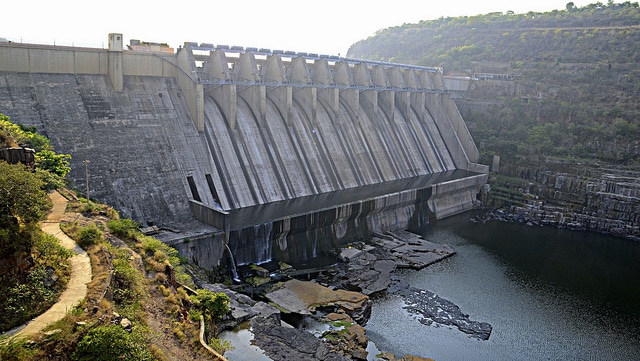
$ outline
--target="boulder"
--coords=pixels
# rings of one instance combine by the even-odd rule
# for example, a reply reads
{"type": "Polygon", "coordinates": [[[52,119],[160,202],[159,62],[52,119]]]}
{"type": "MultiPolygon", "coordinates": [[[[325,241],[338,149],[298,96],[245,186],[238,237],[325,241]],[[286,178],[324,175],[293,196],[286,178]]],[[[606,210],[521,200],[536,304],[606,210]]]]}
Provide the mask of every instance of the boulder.
{"type": "Polygon", "coordinates": [[[128,332],[132,332],[132,323],[129,319],[125,318],[122,318],[119,323],[122,328],[126,331],[128,332]]]}
{"type": "Polygon", "coordinates": [[[256,317],[251,320],[251,324],[254,334],[254,339],[250,342],[263,350],[266,355],[274,361],[289,360],[322,361],[346,361],[350,359],[330,351],[328,345],[309,332],[293,328],[282,326],[273,319],[265,319],[261,317],[256,317]]]}
{"type": "Polygon", "coordinates": [[[202,284],[202,287],[211,291],[224,293],[230,298],[230,311],[217,325],[220,331],[224,330],[233,329],[241,323],[260,314],[265,318],[274,318],[279,324],[280,320],[280,311],[274,307],[263,302],[259,302],[254,300],[248,296],[234,291],[227,288],[221,284],[202,284]]]}

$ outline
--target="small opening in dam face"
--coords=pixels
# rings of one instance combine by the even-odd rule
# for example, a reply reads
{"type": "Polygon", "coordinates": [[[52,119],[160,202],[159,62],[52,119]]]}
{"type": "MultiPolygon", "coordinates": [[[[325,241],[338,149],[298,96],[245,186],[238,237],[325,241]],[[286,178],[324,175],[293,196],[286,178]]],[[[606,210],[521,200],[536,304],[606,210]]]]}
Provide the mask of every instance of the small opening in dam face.
{"type": "Polygon", "coordinates": [[[215,202],[219,203],[219,199],[220,199],[216,191],[214,182],[213,181],[212,176],[209,174],[205,174],[205,177],[210,191],[215,201],[215,202]]]}
{"type": "Polygon", "coordinates": [[[202,201],[198,192],[198,190],[194,180],[192,176],[188,176],[187,178],[188,184],[189,184],[193,199],[199,202],[201,202],[202,201]]]}

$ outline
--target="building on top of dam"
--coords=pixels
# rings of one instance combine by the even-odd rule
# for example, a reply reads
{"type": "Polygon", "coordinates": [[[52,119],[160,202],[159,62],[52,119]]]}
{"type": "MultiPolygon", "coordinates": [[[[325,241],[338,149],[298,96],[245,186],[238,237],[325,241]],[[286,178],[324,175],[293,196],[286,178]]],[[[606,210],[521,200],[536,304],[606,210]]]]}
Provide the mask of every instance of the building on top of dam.
{"type": "Polygon", "coordinates": [[[135,44],[124,50],[122,34],[110,34],[108,50],[9,43],[0,43],[0,110],[14,121],[34,127],[48,136],[58,151],[73,155],[71,177],[78,186],[85,184],[84,160],[88,160],[90,197],[111,204],[123,214],[144,224],[174,229],[162,237],[201,265],[218,265],[228,247],[241,263],[312,258],[319,250],[370,237],[372,232],[414,227],[470,209],[481,186],[486,182],[489,167],[477,164],[479,153],[444,83],[441,69],[286,51],[186,43],[174,53],[159,44],[143,50],[135,44]]]}

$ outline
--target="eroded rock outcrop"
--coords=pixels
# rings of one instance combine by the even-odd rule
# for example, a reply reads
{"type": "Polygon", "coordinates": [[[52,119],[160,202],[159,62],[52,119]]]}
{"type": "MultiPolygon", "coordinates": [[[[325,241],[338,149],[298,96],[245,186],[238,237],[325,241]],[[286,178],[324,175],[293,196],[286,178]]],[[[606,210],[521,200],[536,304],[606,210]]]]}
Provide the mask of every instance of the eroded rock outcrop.
{"type": "Polygon", "coordinates": [[[346,248],[342,249],[338,258],[343,261],[319,276],[320,283],[327,284],[369,295],[383,292],[387,290],[391,283],[391,275],[398,268],[420,269],[455,254],[455,250],[449,245],[430,242],[413,233],[402,231],[377,233],[372,242],[375,246],[364,244],[354,244],[346,248]]]}
{"type": "Polygon", "coordinates": [[[438,324],[457,327],[460,331],[482,340],[488,340],[492,331],[492,327],[489,323],[471,320],[468,314],[463,313],[459,307],[452,302],[437,295],[427,290],[418,289],[407,285],[396,279],[390,291],[402,296],[405,303],[404,309],[411,313],[419,316],[419,322],[425,325],[438,324]]]}
{"type": "Polygon", "coordinates": [[[296,361],[346,361],[351,359],[341,355],[331,352],[327,344],[309,332],[293,328],[281,326],[276,320],[257,317],[251,320],[251,324],[254,334],[254,338],[251,343],[261,348],[270,359],[277,361],[283,360],[296,361]]]}

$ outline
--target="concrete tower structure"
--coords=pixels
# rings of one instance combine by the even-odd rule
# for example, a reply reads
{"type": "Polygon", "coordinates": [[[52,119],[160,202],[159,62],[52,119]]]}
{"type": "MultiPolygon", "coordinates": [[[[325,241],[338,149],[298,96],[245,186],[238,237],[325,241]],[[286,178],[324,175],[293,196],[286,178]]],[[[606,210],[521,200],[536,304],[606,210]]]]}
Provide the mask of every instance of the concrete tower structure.
{"type": "Polygon", "coordinates": [[[123,90],[124,79],[123,78],[123,59],[122,55],[123,49],[123,38],[122,34],[116,33],[110,33],[108,41],[108,47],[109,53],[108,58],[109,76],[115,91],[119,92],[123,90]]]}

